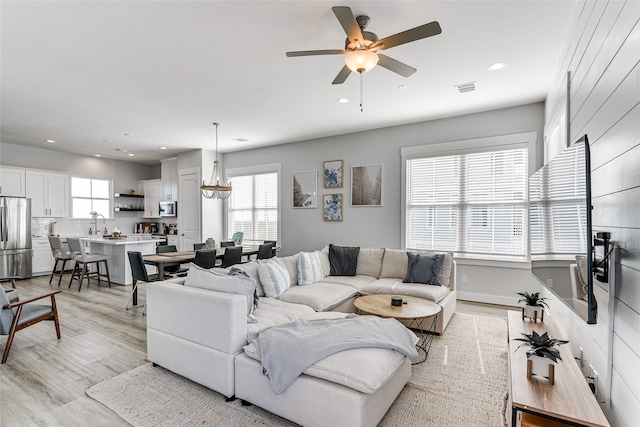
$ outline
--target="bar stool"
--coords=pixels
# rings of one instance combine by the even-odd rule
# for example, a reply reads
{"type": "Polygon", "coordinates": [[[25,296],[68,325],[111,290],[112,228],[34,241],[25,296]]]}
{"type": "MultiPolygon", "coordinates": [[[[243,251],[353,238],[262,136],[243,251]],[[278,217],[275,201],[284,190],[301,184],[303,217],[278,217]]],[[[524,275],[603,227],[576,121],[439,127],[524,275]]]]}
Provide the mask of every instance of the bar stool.
{"type": "Polygon", "coordinates": [[[109,256],[100,254],[87,254],[81,241],[77,238],[68,238],[67,240],[72,253],[73,258],[76,262],[69,284],[69,289],[71,286],[74,278],[79,281],[79,292],[81,288],[83,280],[86,276],[88,283],[90,283],[90,278],[94,277],[98,279],[98,285],[99,287],[101,282],[100,277],[106,277],[109,287],[111,286],[108,264],[109,256]],[[90,272],[87,267],[90,264],[96,264],[96,272],[90,272]],[[100,273],[100,263],[104,263],[106,273],[100,273]],[[81,265],[83,269],[79,269],[81,265]]]}
{"type": "Polygon", "coordinates": [[[63,274],[64,274],[66,262],[72,260],[72,255],[70,251],[67,251],[62,242],[62,239],[58,236],[48,236],[49,241],[54,259],[55,259],[53,268],[50,276],[49,285],[51,285],[52,280],[55,274],[59,277],[58,286],[60,286],[63,274]],[[59,262],[62,262],[62,266],[58,269],[59,262]]]}

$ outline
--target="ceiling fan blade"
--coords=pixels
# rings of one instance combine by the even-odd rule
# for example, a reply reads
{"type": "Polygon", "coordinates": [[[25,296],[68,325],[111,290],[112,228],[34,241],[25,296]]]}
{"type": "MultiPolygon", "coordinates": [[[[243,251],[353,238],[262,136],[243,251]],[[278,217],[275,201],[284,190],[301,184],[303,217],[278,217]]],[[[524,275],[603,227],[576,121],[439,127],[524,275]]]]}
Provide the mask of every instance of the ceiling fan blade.
{"type": "Polygon", "coordinates": [[[286,52],[286,56],[289,57],[308,56],[321,55],[344,54],[347,52],[344,50],[337,50],[320,50],[304,51],[300,51],[286,52]]]}
{"type": "Polygon", "coordinates": [[[359,26],[350,8],[345,6],[333,6],[332,9],[336,17],[340,23],[344,30],[347,35],[350,42],[355,42],[356,40],[363,41],[363,36],[359,26]]]}
{"type": "Polygon", "coordinates": [[[434,21],[387,37],[386,37],[375,43],[376,46],[380,46],[379,50],[384,50],[396,46],[411,42],[439,34],[442,32],[440,25],[437,21],[434,21]]]}
{"type": "Polygon", "coordinates": [[[378,65],[383,67],[404,77],[409,77],[417,71],[416,69],[408,65],[382,54],[378,54],[379,58],[378,65]]]}
{"type": "Polygon", "coordinates": [[[348,78],[351,73],[351,70],[345,65],[338,74],[333,81],[332,84],[342,84],[348,78]]]}

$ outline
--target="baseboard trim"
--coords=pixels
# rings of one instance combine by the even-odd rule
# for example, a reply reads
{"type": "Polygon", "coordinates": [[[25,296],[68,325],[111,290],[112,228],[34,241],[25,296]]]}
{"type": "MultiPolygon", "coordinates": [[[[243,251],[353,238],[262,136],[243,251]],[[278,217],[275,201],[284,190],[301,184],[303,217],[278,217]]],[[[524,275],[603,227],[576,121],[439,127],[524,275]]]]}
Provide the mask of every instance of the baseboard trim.
{"type": "Polygon", "coordinates": [[[464,292],[458,291],[457,295],[457,299],[459,300],[484,303],[489,304],[500,305],[518,307],[518,297],[511,297],[491,295],[474,293],[464,292]]]}

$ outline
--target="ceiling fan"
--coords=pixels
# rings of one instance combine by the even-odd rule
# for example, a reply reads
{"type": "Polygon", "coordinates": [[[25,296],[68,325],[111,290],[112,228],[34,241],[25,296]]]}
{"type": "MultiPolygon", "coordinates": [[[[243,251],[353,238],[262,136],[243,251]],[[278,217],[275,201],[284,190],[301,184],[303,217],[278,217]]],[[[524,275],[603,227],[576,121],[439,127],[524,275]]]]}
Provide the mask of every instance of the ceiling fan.
{"type": "Polygon", "coordinates": [[[377,52],[386,49],[432,36],[440,34],[442,30],[438,22],[434,21],[381,39],[376,34],[364,30],[370,22],[369,16],[354,16],[350,8],[345,6],[335,6],[331,8],[347,35],[344,49],[301,51],[286,52],[287,57],[341,54],[345,54],[345,65],[335,78],[331,84],[342,84],[353,71],[361,74],[370,70],[377,64],[404,77],[408,77],[417,71],[415,68],[377,52]]]}

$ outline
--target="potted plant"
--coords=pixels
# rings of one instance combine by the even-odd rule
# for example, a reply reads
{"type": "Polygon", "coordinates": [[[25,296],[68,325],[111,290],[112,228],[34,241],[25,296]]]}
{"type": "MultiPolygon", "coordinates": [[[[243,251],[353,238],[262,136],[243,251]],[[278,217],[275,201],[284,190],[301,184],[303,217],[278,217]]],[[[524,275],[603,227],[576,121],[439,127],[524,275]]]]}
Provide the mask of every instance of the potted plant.
{"type": "Polygon", "coordinates": [[[539,292],[529,293],[525,291],[525,292],[516,293],[523,298],[518,299],[518,303],[524,302],[526,304],[522,309],[522,319],[528,318],[533,319],[535,323],[539,318],[543,323],[544,319],[544,307],[548,308],[546,301],[547,298],[540,297],[539,292]]]}
{"type": "Polygon", "coordinates": [[[534,331],[530,334],[522,333],[522,338],[516,338],[513,340],[524,342],[516,350],[524,346],[530,348],[527,352],[527,378],[530,379],[532,375],[539,375],[549,379],[551,385],[554,385],[554,378],[555,364],[558,360],[562,360],[559,350],[557,346],[570,342],[550,337],[547,332],[541,335],[534,331]]]}

